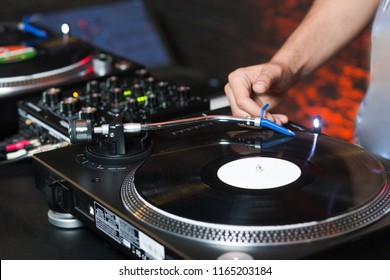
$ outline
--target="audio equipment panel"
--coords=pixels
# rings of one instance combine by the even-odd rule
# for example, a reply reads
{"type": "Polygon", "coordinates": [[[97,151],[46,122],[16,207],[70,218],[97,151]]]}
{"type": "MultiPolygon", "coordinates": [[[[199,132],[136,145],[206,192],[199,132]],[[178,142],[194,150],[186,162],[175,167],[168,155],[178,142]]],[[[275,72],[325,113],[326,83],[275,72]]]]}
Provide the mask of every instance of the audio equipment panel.
{"type": "Polygon", "coordinates": [[[18,131],[18,120],[17,103],[22,100],[34,98],[40,95],[43,90],[53,87],[61,87],[77,83],[85,83],[91,80],[114,75],[120,76],[142,66],[136,63],[99,49],[67,34],[61,36],[39,28],[25,21],[20,24],[0,24],[0,109],[7,118],[2,118],[0,122],[2,129],[0,137],[7,136],[12,132],[18,131]]]}
{"type": "Polygon", "coordinates": [[[150,74],[147,69],[140,67],[124,75],[118,76],[111,76],[92,80],[80,85],[48,88],[42,92],[41,97],[31,100],[24,100],[19,105],[19,113],[24,123],[33,123],[57,138],[69,142],[68,130],[70,121],[80,119],[89,119],[93,125],[97,125],[109,122],[115,117],[119,115],[123,122],[145,122],[166,120],[180,117],[209,110],[209,102],[207,98],[193,95],[188,87],[184,85],[174,85],[158,80],[150,74]]]}

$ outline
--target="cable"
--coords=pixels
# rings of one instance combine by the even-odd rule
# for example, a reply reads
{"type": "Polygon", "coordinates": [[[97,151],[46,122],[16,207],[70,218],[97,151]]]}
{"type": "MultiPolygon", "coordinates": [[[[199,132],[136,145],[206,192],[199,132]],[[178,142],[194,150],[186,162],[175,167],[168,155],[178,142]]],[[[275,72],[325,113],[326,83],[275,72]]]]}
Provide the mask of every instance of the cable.
{"type": "Polygon", "coordinates": [[[10,152],[22,149],[28,146],[36,146],[40,145],[40,143],[38,139],[24,139],[14,143],[12,143],[5,146],[5,150],[6,152],[10,152]]]}
{"type": "Polygon", "coordinates": [[[14,163],[30,157],[38,153],[44,152],[48,151],[67,146],[69,145],[69,143],[65,141],[59,143],[42,145],[40,146],[27,149],[20,149],[16,151],[12,152],[6,154],[6,160],[0,161],[0,166],[2,165],[14,163]]]}

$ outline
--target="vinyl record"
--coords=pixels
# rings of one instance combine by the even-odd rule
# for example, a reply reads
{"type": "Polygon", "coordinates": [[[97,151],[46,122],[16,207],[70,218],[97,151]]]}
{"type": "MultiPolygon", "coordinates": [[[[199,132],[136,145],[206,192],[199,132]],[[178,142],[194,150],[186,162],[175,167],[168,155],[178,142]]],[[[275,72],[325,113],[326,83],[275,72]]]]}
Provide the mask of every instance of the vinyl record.
{"type": "Polygon", "coordinates": [[[228,238],[241,241],[253,238],[261,242],[279,243],[304,241],[322,238],[347,232],[359,228],[376,220],[389,211],[388,173],[382,163],[356,146],[325,136],[308,133],[297,133],[297,137],[271,138],[256,144],[256,139],[264,139],[263,131],[228,132],[229,138],[224,137],[213,143],[197,143],[196,138],[191,147],[172,149],[152,156],[129,174],[122,188],[123,201],[131,213],[138,209],[137,215],[144,211],[141,219],[154,226],[189,236],[212,240],[228,238]],[[218,238],[216,236],[221,229],[229,229],[218,238]],[[182,230],[189,226],[192,230],[182,230]]]}

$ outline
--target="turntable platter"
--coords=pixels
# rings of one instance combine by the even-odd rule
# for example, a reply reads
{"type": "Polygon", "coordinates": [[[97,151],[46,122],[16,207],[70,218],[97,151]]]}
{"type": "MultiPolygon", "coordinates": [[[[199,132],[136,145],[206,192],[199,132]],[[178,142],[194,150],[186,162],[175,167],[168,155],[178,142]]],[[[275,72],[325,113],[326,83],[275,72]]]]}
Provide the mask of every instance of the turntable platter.
{"type": "MultiPolygon", "coordinates": [[[[153,155],[128,175],[122,187],[122,198],[129,211],[138,216],[149,225],[185,236],[204,240],[267,243],[292,243],[325,238],[338,235],[355,230],[376,221],[389,211],[390,201],[387,171],[381,162],[358,147],[329,137],[314,134],[298,133],[296,137],[283,144],[273,145],[265,145],[261,148],[255,148],[251,145],[236,143],[231,138],[229,145],[220,141],[205,145],[193,143],[192,148],[171,150],[153,155]],[[258,170],[264,159],[276,159],[276,165],[265,165],[260,168],[273,168],[271,174],[283,177],[291,166],[297,166],[300,173],[280,184],[269,188],[260,182],[261,187],[244,188],[222,180],[218,174],[219,170],[228,164],[248,159],[255,160],[248,165],[255,173],[253,179],[258,175],[259,181],[264,181],[263,173],[267,174],[267,170],[258,170]],[[286,167],[282,162],[288,162],[286,167]]],[[[251,139],[259,138],[259,131],[248,131],[244,138],[251,139]]],[[[244,173],[238,170],[236,175],[239,179],[244,173]]]]}

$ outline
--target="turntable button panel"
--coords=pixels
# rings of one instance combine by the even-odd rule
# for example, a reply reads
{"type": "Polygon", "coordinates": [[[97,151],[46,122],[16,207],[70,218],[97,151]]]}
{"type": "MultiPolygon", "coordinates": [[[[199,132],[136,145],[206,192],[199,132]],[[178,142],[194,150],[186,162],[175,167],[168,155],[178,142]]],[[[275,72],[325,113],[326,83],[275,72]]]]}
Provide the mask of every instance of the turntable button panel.
{"type": "Polygon", "coordinates": [[[137,259],[165,259],[165,250],[164,246],[160,244],[134,227],[124,220],[95,201],[94,205],[95,211],[95,219],[96,227],[114,240],[128,249],[137,259]]]}

